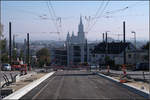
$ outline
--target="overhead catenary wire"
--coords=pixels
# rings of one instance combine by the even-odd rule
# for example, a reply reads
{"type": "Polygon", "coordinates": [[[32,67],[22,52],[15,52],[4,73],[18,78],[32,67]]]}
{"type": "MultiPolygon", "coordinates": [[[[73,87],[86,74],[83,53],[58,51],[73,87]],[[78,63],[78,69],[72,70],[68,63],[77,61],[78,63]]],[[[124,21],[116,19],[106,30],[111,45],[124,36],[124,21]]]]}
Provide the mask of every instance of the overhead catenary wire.
{"type": "MultiPolygon", "coordinates": [[[[46,3],[47,5],[50,16],[55,20],[52,20],[54,25],[56,28],[57,33],[59,34],[59,30],[57,26],[57,23],[55,22],[56,20],[53,16],[53,15],[49,6],[49,2],[46,3]]],[[[55,16],[56,16],[56,15],[55,14],[55,16]]]]}
{"type": "Polygon", "coordinates": [[[49,4],[52,10],[52,12],[56,22],[56,26],[58,30],[59,40],[60,40],[60,31],[62,32],[62,26],[61,26],[61,22],[62,22],[61,17],[57,17],[55,11],[52,5],[52,3],[49,1],[49,4]],[[57,24],[57,22],[59,22],[59,25],[57,24]],[[59,31],[59,30],[61,30],[59,31]]]}
{"type": "MultiPolygon", "coordinates": [[[[87,19],[87,26],[86,30],[90,29],[89,28],[90,22],[94,20],[93,19],[90,15],[89,18],[85,16],[85,19],[87,19]]],[[[102,7],[104,3],[104,0],[99,6],[96,12],[94,17],[98,17],[97,16],[102,8],[102,7]]]]}
{"type": "MultiPolygon", "coordinates": [[[[109,11],[105,13],[107,15],[107,17],[104,18],[111,18],[114,17],[114,16],[108,16],[107,14],[111,14],[111,15],[115,13],[118,13],[130,9],[131,8],[137,7],[141,5],[145,5],[145,4],[140,4],[144,2],[136,2],[136,3],[131,4],[124,7],[125,8],[117,9],[112,11],[109,11]]],[[[141,16],[141,15],[134,15],[134,16],[141,16]]],[[[131,15],[128,15],[128,16],[131,16],[131,15]]],[[[99,18],[98,16],[97,18],[99,18]]],[[[117,17],[115,16],[115,17],[117,17]]]]}
{"type": "Polygon", "coordinates": [[[117,13],[121,11],[123,11],[129,8],[128,6],[126,7],[121,9],[113,10],[115,11],[105,12],[108,14],[117,13]]]}
{"type": "MultiPolygon", "coordinates": [[[[109,3],[109,0],[108,0],[104,6],[104,8],[103,8],[101,13],[100,13],[99,17],[101,17],[107,7],[109,3]]],[[[87,32],[88,32],[93,28],[96,23],[98,19],[95,20],[95,21],[88,30],[87,32]]]]}

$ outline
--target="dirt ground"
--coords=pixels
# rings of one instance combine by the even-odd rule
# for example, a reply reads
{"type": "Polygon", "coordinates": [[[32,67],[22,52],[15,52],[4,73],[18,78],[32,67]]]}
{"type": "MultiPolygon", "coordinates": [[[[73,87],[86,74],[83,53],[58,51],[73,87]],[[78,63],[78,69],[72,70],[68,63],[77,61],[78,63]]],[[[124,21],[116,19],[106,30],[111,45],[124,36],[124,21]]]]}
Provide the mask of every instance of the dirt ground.
{"type": "Polygon", "coordinates": [[[14,92],[29,84],[34,81],[40,78],[45,75],[47,74],[45,73],[36,73],[38,74],[31,75],[31,77],[25,79],[12,84],[11,85],[6,87],[6,88],[10,88],[13,89],[13,93],[14,92]]]}
{"type": "MultiPolygon", "coordinates": [[[[130,79],[127,83],[128,84],[136,87],[143,90],[149,91],[150,89],[150,84],[145,82],[139,81],[135,81],[130,79]]],[[[115,79],[120,80],[120,77],[117,77],[111,76],[115,79]]]]}

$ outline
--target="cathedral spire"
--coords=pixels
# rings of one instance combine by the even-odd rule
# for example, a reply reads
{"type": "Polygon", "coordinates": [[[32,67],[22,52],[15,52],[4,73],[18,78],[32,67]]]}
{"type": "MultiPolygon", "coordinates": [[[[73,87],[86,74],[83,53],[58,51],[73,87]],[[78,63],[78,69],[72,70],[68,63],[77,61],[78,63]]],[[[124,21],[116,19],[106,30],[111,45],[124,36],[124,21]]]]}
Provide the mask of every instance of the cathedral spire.
{"type": "Polygon", "coordinates": [[[82,16],[80,14],[80,24],[82,24],[82,16]]]}
{"type": "Polygon", "coordinates": [[[72,31],[72,37],[74,37],[74,31],[72,31]]]}
{"type": "Polygon", "coordinates": [[[80,14],[80,23],[78,27],[78,31],[79,33],[83,33],[84,32],[83,28],[82,17],[80,14]]]}
{"type": "Polygon", "coordinates": [[[70,35],[68,31],[67,37],[67,41],[71,40],[70,39],[70,35]]]}

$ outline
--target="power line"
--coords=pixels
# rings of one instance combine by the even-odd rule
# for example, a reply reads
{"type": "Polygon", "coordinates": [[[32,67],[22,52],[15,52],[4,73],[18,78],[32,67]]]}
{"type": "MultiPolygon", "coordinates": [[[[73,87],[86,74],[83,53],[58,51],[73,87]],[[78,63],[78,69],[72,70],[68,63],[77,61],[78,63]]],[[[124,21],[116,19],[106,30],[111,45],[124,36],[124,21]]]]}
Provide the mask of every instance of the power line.
{"type": "Polygon", "coordinates": [[[54,16],[56,20],[56,26],[58,30],[59,39],[60,41],[60,36],[59,27],[61,32],[62,32],[61,23],[61,17],[57,17],[54,9],[51,2],[49,0],[49,4],[52,10],[54,16]],[[57,23],[59,20],[59,26],[57,23]]]}
{"type": "Polygon", "coordinates": [[[126,7],[121,9],[113,10],[115,11],[106,12],[107,14],[111,14],[116,13],[122,11],[123,11],[129,8],[128,6],[126,7]]]}
{"type": "MultiPolygon", "coordinates": [[[[50,9],[48,2],[46,3],[47,5],[50,16],[54,19],[56,18],[53,18],[53,15],[50,9]]],[[[57,32],[59,32],[57,25],[55,22],[55,20],[52,20],[54,25],[56,28],[57,32]]]]}
{"type": "MultiPolygon", "coordinates": [[[[98,14],[102,8],[102,7],[104,3],[103,1],[98,8],[98,9],[95,14],[94,18],[97,17],[98,14]]],[[[87,19],[87,21],[88,21],[86,30],[90,29],[89,28],[90,21],[91,21],[94,19],[91,20],[91,16],[90,15],[88,19],[85,15],[85,19],[87,19]]]]}
{"type": "MultiPolygon", "coordinates": [[[[99,16],[100,18],[102,15],[109,3],[109,0],[108,0],[103,9],[99,16]]],[[[87,32],[88,32],[93,28],[97,21],[97,18],[96,20],[92,25],[87,32]]]]}
{"type": "Polygon", "coordinates": [[[104,3],[105,2],[102,2],[97,11],[94,18],[97,17],[98,14],[102,8],[102,7],[104,3]]]}

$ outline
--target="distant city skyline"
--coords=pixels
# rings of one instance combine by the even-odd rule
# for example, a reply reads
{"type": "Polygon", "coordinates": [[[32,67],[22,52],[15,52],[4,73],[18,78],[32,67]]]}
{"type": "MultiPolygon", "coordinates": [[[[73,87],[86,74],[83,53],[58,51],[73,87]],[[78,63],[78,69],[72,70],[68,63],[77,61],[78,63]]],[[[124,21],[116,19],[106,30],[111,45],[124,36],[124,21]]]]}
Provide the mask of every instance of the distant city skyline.
{"type": "Polygon", "coordinates": [[[119,36],[116,34],[122,34],[122,25],[123,21],[126,21],[126,36],[127,40],[133,40],[134,37],[131,31],[135,31],[136,32],[137,40],[149,40],[149,1],[50,1],[2,1],[1,4],[1,21],[4,26],[4,33],[3,31],[4,36],[8,38],[8,23],[12,21],[12,34],[16,34],[16,40],[19,41],[23,41],[26,36],[27,33],[30,33],[30,36],[31,40],[60,40],[65,40],[67,36],[68,30],[71,34],[73,30],[76,36],[77,35],[79,20],[81,15],[83,19],[84,29],[86,33],[85,35],[89,41],[102,40],[102,34],[109,30],[108,37],[115,39],[117,39],[122,40],[122,36],[117,37],[119,36]],[[58,30],[61,34],[57,34],[58,30]]]}

